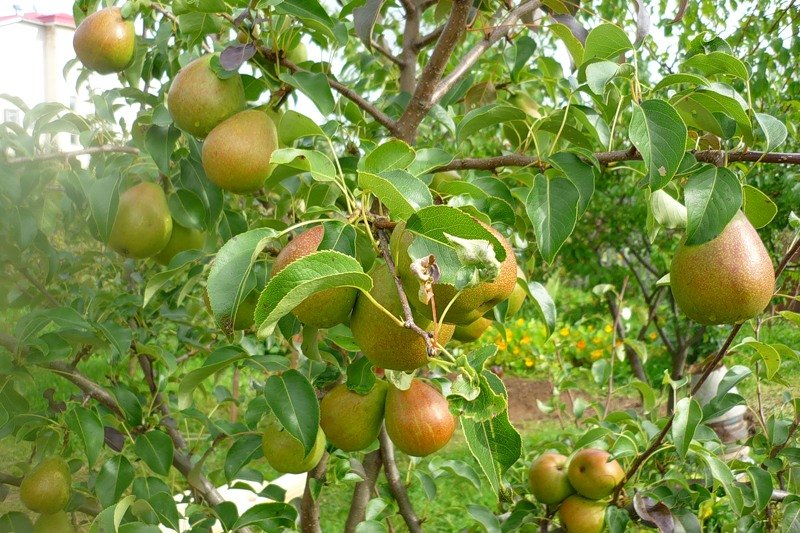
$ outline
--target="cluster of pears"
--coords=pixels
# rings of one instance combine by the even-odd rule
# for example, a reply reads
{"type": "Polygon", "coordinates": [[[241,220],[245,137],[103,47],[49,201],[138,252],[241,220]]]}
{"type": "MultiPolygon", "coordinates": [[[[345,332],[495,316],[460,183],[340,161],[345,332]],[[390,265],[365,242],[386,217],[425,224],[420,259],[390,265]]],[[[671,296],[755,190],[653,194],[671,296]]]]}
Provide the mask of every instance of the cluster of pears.
{"type": "Polygon", "coordinates": [[[75,531],[67,514],[64,510],[69,502],[71,491],[71,474],[68,464],[61,457],[53,456],[44,459],[25,476],[20,486],[20,498],[23,504],[30,510],[40,514],[34,525],[34,533],[71,533],[75,531]]]}
{"type": "Polygon", "coordinates": [[[171,215],[165,193],[160,186],[152,182],[142,182],[126,190],[120,195],[117,211],[108,240],[109,246],[123,256],[138,259],[151,258],[166,266],[174,256],[183,251],[193,249],[202,249],[206,240],[206,233],[197,229],[184,227],[174,220],[171,215]]]}
{"type": "Polygon", "coordinates": [[[455,428],[455,419],[449,410],[448,402],[437,389],[423,381],[415,378],[407,390],[402,390],[379,379],[366,394],[361,394],[348,388],[345,384],[338,384],[323,397],[320,407],[320,426],[314,446],[308,454],[303,454],[303,445],[288,433],[272,413],[267,416],[263,428],[263,453],[269,464],[280,473],[299,473],[308,471],[315,467],[323,455],[327,441],[343,451],[352,452],[364,450],[376,440],[384,423],[387,433],[398,449],[412,456],[425,456],[435,452],[447,444],[451,438],[455,428]]]}
{"type": "Polygon", "coordinates": [[[743,212],[739,211],[717,237],[700,245],[687,245],[683,240],[679,245],[671,263],[670,274],[671,291],[678,306],[686,316],[699,323],[709,325],[741,323],[761,313],[769,303],[775,290],[775,279],[773,267],[769,255],[755,229],[743,212]]]}
{"type": "Polygon", "coordinates": [[[267,112],[254,109],[247,109],[243,83],[239,74],[235,73],[223,79],[219,77],[212,67],[212,62],[217,56],[209,54],[196,59],[181,69],[172,81],[167,98],[167,106],[172,119],[179,128],[200,139],[205,139],[202,149],[202,164],[208,178],[222,189],[239,194],[250,194],[260,189],[272,171],[270,160],[271,154],[278,146],[278,134],[276,124],[267,112]]]}
{"type": "Polygon", "coordinates": [[[625,477],[624,471],[616,460],[609,461],[611,455],[602,449],[586,448],[578,451],[570,458],[554,452],[546,452],[534,461],[530,467],[528,474],[529,487],[533,495],[539,502],[549,506],[558,506],[558,514],[562,525],[567,533],[600,533],[604,527],[607,502],[603,501],[625,477]]]}

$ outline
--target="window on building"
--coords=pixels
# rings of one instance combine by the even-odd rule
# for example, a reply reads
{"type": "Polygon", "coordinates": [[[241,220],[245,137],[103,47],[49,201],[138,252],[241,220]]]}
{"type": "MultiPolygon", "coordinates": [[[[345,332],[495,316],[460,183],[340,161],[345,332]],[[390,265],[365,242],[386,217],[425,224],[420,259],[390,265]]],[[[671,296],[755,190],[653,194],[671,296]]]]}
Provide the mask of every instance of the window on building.
{"type": "Polygon", "coordinates": [[[12,122],[16,124],[20,124],[20,113],[18,109],[4,109],[3,120],[5,122],[12,122]]]}

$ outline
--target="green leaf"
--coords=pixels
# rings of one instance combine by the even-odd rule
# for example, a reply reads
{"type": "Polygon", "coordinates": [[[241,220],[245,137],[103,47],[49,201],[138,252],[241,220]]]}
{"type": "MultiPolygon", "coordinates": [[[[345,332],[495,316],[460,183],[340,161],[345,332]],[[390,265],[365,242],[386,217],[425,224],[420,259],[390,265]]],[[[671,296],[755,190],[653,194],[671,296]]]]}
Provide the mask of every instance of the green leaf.
{"type": "Polygon", "coordinates": [[[287,72],[280,73],[280,79],[298,89],[311,99],[322,115],[329,115],[334,111],[335,103],[326,75],[318,72],[314,73],[306,71],[299,71],[292,74],[287,72]]]}
{"type": "Polygon", "coordinates": [[[755,113],[756,120],[764,136],[766,143],[765,152],[772,152],[786,141],[789,132],[783,122],[776,118],[768,114],[762,113],[755,113]]]}
{"type": "Polygon", "coordinates": [[[742,205],[742,188],[740,182],[732,172],[726,168],[719,168],[711,164],[703,166],[697,173],[690,176],[684,190],[687,213],[686,245],[698,245],[709,241],[718,236],[732,219],[742,205]]]}
{"type": "Polygon", "coordinates": [[[502,123],[516,120],[520,121],[525,119],[527,115],[520,109],[516,107],[504,104],[490,104],[471,111],[465,115],[456,128],[456,132],[457,142],[462,142],[474,134],[482,129],[502,123]]]}
{"type": "Polygon", "coordinates": [[[359,262],[354,258],[333,250],[324,250],[307,255],[291,263],[270,279],[260,297],[255,313],[255,321],[258,326],[258,337],[264,338],[272,334],[279,320],[290,312],[308,297],[320,291],[337,287],[353,287],[367,293],[372,287],[371,277],[364,273],[359,262]]]}
{"type": "Polygon", "coordinates": [[[550,24],[548,27],[557,37],[561,39],[571,56],[573,61],[577,65],[581,65],[585,54],[584,45],[574,35],[568,26],[560,23],[550,24]]]}
{"type": "Polygon", "coordinates": [[[192,394],[195,388],[203,381],[210,376],[229,367],[238,361],[250,357],[244,349],[238,346],[228,345],[215,349],[204,362],[202,366],[188,373],[180,382],[178,389],[178,409],[183,410],[191,406],[192,402],[192,394]]]}
{"type": "Polygon", "coordinates": [[[146,307],[155,295],[171,280],[179,277],[187,270],[191,267],[196,265],[199,260],[206,254],[198,249],[189,253],[181,254],[180,262],[168,270],[160,272],[148,278],[143,297],[142,307],[146,307]]]}
{"type": "Polygon", "coordinates": [[[683,63],[682,67],[693,68],[700,71],[706,76],[711,76],[717,74],[725,74],[747,80],[749,76],[746,65],[739,59],[725,52],[718,51],[714,51],[707,54],[703,53],[699,53],[692,56],[683,63]]]}
{"type": "Polygon", "coordinates": [[[772,346],[758,341],[751,337],[747,337],[739,346],[747,346],[754,349],[758,353],[766,368],[766,375],[768,379],[773,379],[778,370],[780,369],[781,359],[779,352],[772,346]]]}
{"type": "Polygon", "coordinates": [[[608,23],[604,23],[592,29],[587,36],[585,43],[585,50],[581,64],[585,64],[592,60],[596,59],[605,60],[615,58],[626,51],[633,48],[629,38],[619,26],[608,23]]]}
{"type": "Polygon", "coordinates": [[[556,308],[555,304],[547,290],[543,285],[538,282],[533,281],[527,283],[527,292],[532,298],[536,306],[537,313],[544,323],[546,327],[546,335],[549,339],[555,329],[556,319],[556,308]]]}
{"type": "Polygon", "coordinates": [[[771,198],[758,189],[750,185],[745,185],[742,187],[743,195],[743,209],[748,219],[756,229],[764,227],[770,223],[777,213],[778,208],[771,198]]]}
{"type": "Polygon", "coordinates": [[[687,223],[687,211],[685,206],[668,193],[662,189],[653,190],[650,197],[650,207],[653,217],[658,224],[663,227],[672,229],[677,228],[685,228],[687,223]]]}
{"type": "Polygon", "coordinates": [[[630,521],[630,517],[627,510],[617,507],[613,505],[609,505],[606,509],[606,521],[610,533],[621,533],[627,531],[627,526],[630,521]]]}
{"type": "Polygon", "coordinates": [[[639,105],[634,104],[629,133],[630,140],[641,154],[647,168],[647,177],[648,185],[653,189],[660,189],[670,182],[676,173],[684,156],[688,132],[685,124],[675,109],[668,103],[662,100],[648,100],[639,105]]]}
{"type": "Polygon", "coordinates": [[[788,533],[800,533],[800,502],[794,500],[783,505],[783,515],[781,521],[781,531],[788,533]]]}
{"type": "Polygon", "coordinates": [[[489,420],[479,421],[475,419],[464,417],[460,417],[461,426],[468,446],[471,453],[480,466],[495,492],[499,492],[502,485],[501,475],[516,462],[521,453],[521,438],[509,421],[507,411],[505,411],[489,420]]]}
{"type": "Polygon", "coordinates": [[[310,118],[293,110],[287,110],[283,115],[278,126],[279,138],[280,142],[285,145],[289,145],[299,138],[318,136],[327,137],[322,129],[310,118]]]}
{"type": "Polygon", "coordinates": [[[29,517],[24,513],[17,511],[13,511],[0,515],[0,532],[7,533],[25,533],[34,531],[34,526],[29,517]]]}
{"type": "Polygon", "coordinates": [[[274,151],[271,155],[271,163],[282,165],[304,172],[309,172],[314,179],[321,182],[328,182],[336,180],[337,171],[330,159],[320,151],[290,148],[282,148],[274,151]]]}
{"type": "Polygon", "coordinates": [[[599,177],[600,173],[596,166],[581,159],[573,152],[564,151],[554,154],[546,159],[556,169],[560,171],[575,185],[580,195],[578,217],[582,216],[586,210],[593,195],[595,188],[595,180],[599,177]]]}
{"type": "Polygon", "coordinates": [[[421,180],[402,170],[396,170],[377,174],[358,171],[358,185],[362,190],[370,192],[375,196],[391,211],[392,215],[402,220],[407,219],[418,210],[433,204],[433,200],[429,189],[421,180]]]}
{"type": "Polygon", "coordinates": [[[773,488],[773,482],[771,474],[768,471],[757,466],[749,466],[747,471],[750,478],[754,496],[756,512],[762,513],[771,500],[773,488]]]}
{"type": "Polygon", "coordinates": [[[302,19],[313,20],[331,28],[334,24],[329,15],[317,0],[282,0],[274,8],[277,13],[293,15],[302,19]]]}
{"type": "Polygon", "coordinates": [[[711,473],[711,477],[714,481],[715,487],[718,483],[723,486],[730,502],[731,507],[737,515],[741,515],[744,507],[744,502],[741,489],[736,485],[736,481],[729,467],[722,461],[708,451],[702,450],[706,453],[699,454],[708,466],[711,473]]]}
{"type": "Polygon", "coordinates": [[[286,503],[272,502],[255,505],[251,507],[240,516],[231,529],[232,531],[236,531],[247,526],[251,526],[256,525],[264,531],[279,531],[294,528],[297,517],[297,510],[291,505],[286,503]]]}
{"type": "Polygon", "coordinates": [[[190,46],[200,44],[205,36],[210,34],[219,33],[222,28],[220,18],[214,15],[200,12],[191,12],[186,14],[178,16],[178,26],[181,33],[185,36],[187,41],[190,46]]]}
{"type": "Polygon", "coordinates": [[[380,173],[391,170],[404,169],[415,160],[415,151],[406,143],[396,139],[390,139],[374,149],[360,162],[364,164],[359,169],[373,174],[380,173]]]}
{"type": "Polygon", "coordinates": [[[124,455],[117,455],[112,457],[103,464],[96,478],[94,490],[100,502],[103,507],[108,507],[118,500],[124,491],[129,487],[133,480],[134,474],[134,468],[124,455]]]}
{"type": "Polygon", "coordinates": [[[104,431],[102,422],[96,411],[85,408],[81,406],[75,406],[66,413],[64,417],[64,421],[69,429],[77,435],[84,449],[90,467],[92,467],[97,459],[102,449],[104,441],[104,431]]]}
{"type": "Polygon", "coordinates": [[[570,236],[576,225],[580,200],[580,192],[570,179],[561,177],[549,178],[542,174],[538,174],[534,179],[533,185],[526,200],[526,212],[532,223],[537,244],[541,255],[548,263],[552,263],[559,250],[566,240],[570,236]]]}
{"type": "Polygon", "coordinates": [[[262,445],[262,438],[260,435],[246,434],[236,439],[227,452],[223,468],[226,479],[229,483],[234,480],[239,472],[250,462],[263,456],[262,445]]]}
{"type": "Polygon", "coordinates": [[[280,375],[271,375],[265,383],[264,394],[273,413],[287,432],[302,444],[306,455],[312,450],[315,444],[320,420],[319,403],[316,396],[314,388],[305,376],[293,368],[280,375]]]}
{"type": "Polygon", "coordinates": [[[660,80],[653,89],[654,92],[673,85],[684,84],[688,84],[694,86],[709,86],[709,81],[703,77],[687,73],[679,73],[677,74],[669,74],[660,80]]]}
{"type": "Polygon", "coordinates": [[[364,395],[370,392],[375,384],[377,379],[373,371],[373,366],[369,360],[364,356],[347,366],[346,374],[347,376],[346,385],[348,389],[357,393],[364,395]]]}
{"type": "Polygon", "coordinates": [[[595,94],[600,95],[604,94],[606,84],[617,75],[620,68],[618,63],[610,61],[598,61],[588,65],[585,71],[586,81],[589,87],[595,94]]]}
{"type": "Polygon", "coordinates": [[[408,170],[412,175],[419,176],[430,172],[434,169],[448,164],[453,161],[454,156],[446,151],[436,148],[425,148],[416,151],[415,158],[413,162],[408,166],[408,170]]]}
{"type": "Polygon", "coordinates": [[[696,431],[697,425],[701,422],[703,415],[703,410],[699,403],[693,399],[688,397],[680,400],[675,406],[674,422],[672,428],[672,436],[676,451],[683,460],[696,431]]]}
{"type": "Polygon", "coordinates": [[[186,189],[178,189],[171,194],[168,198],[168,203],[170,212],[173,217],[181,226],[203,230],[208,224],[208,213],[200,197],[193,191],[186,189]]]}
{"type": "Polygon", "coordinates": [[[106,178],[102,178],[88,182],[84,189],[89,205],[89,220],[92,231],[101,241],[107,242],[111,232],[117,212],[119,196],[119,188],[122,181],[118,176],[111,176],[106,178]]]}
{"type": "Polygon", "coordinates": [[[159,430],[152,430],[138,436],[135,441],[134,448],[136,455],[140,458],[157,474],[164,475],[168,474],[172,463],[174,450],[173,443],[169,436],[165,433],[159,430]]]}
{"type": "Polygon", "coordinates": [[[173,126],[163,127],[152,125],[148,129],[145,135],[145,147],[160,171],[165,174],[170,174],[170,168],[171,156],[176,143],[180,136],[180,131],[173,126]]]}
{"type": "Polygon", "coordinates": [[[479,523],[483,526],[484,530],[488,533],[501,533],[501,529],[499,520],[490,509],[482,505],[472,504],[467,504],[467,512],[479,523]]]}
{"type": "Polygon", "coordinates": [[[731,138],[734,130],[726,126],[725,121],[728,117],[734,121],[746,143],[750,144],[754,142],[751,122],[746,110],[746,105],[732,89],[718,84],[712,84],[707,88],[699,88],[688,93],[679,93],[674,98],[676,108],[687,125],[701,130],[708,131],[722,138],[731,138]]]}
{"type": "Polygon", "coordinates": [[[232,331],[235,315],[239,305],[253,287],[249,286],[253,281],[251,274],[253,265],[259,255],[271,240],[278,236],[277,232],[270,228],[259,228],[236,235],[227,241],[217,253],[209,273],[207,288],[211,309],[218,324],[227,332],[232,331]]]}

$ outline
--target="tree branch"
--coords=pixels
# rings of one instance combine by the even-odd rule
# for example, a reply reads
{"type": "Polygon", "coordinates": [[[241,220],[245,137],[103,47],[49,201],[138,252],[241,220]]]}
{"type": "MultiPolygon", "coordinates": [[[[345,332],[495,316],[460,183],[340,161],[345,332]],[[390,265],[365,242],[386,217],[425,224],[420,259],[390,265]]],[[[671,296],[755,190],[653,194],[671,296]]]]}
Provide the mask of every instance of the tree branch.
{"type": "Polygon", "coordinates": [[[6,161],[11,165],[29,163],[42,161],[62,159],[67,159],[83,155],[92,155],[104,153],[125,153],[137,155],[141,152],[135,147],[124,146],[104,145],[102,146],[93,147],[71,151],[57,152],[28,157],[20,157],[10,158],[6,161]]]}
{"type": "Polygon", "coordinates": [[[305,533],[321,533],[319,504],[314,493],[312,484],[316,482],[322,482],[325,476],[329,459],[329,454],[325,452],[316,466],[307,474],[305,487],[301,503],[300,526],[300,530],[305,533]]]}
{"type": "Polygon", "coordinates": [[[392,53],[387,47],[380,43],[376,41],[371,41],[370,46],[392,62],[397,65],[402,67],[405,63],[403,60],[392,53]]]}
{"type": "MultiPolygon", "coordinates": [[[[391,133],[396,135],[398,131],[396,122],[352,89],[342,84],[336,80],[328,76],[327,81],[330,87],[346,98],[353,102],[364,111],[370,115],[378,122],[388,129],[391,133]]],[[[278,62],[293,73],[306,71],[267,47],[259,46],[257,49],[260,54],[271,62],[278,62]]]]}
{"type": "Polygon", "coordinates": [[[354,490],[349,513],[344,528],[345,533],[354,533],[358,525],[365,520],[366,507],[375,488],[376,482],[382,466],[381,453],[379,449],[369,453],[363,459],[364,479],[356,485],[354,490]]]}
{"type": "MultiPolygon", "coordinates": [[[[539,0],[530,0],[522,3],[514,9],[500,22],[476,45],[462,57],[458,65],[440,82],[431,96],[433,102],[439,101],[450,89],[456,85],[486,51],[497,42],[508,34],[510,30],[521,16],[533,11],[539,7],[541,3],[539,0]]],[[[495,15],[493,20],[499,20],[503,11],[503,7],[495,15]]]]}
{"type": "Polygon", "coordinates": [[[385,229],[377,229],[380,251],[395,282],[403,312],[405,320],[403,326],[413,331],[422,337],[426,343],[428,356],[432,357],[436,355],[435,341],[434,334],[419,327],[415,322],[409,302],[397,270],[389,248],[388,237],[385,229]]]}
{"type": "Polygon", "coordinates": [[[419,77],[415,91],[405,111],[397,123],[399,138],[411,144],[415,139],[417,129],[420,123],[435,103],[432,96],[436,90],[445,68],[454,50],[461,38],[466,28],[466,23],[472,4],[471,0],[453,0],[452,9],[448,20],[425,68],[419,77]]]}
{"type": "MultiPolygon", "coordinates": [[[[529,167],[534,166],[544,169],[550,167],[546,162],[537,157],[515,153],[485,158],[469,158],[457,159],[448,164],[432,170],[432,172],[441,172],[451,170],[493,170],[503,167],[529,167]]],[[[699,162],[717,163],[721,157],[730,162],[756,162],[778,164],[800,165],[800,153],[769,153],[757,151],[734,151],[728,152],[717,150],[695,150],[690,151],[699,162]]],[[[634,149],[603,152],[597,152],[593,155],[602,164],[632,160],[642,160],[641,154],[634,149]]]]}
{"type": "Polygon", "coordinates": [[[38,291],[52,307],[60,308],[60,303],[55,298],[41,282],[30,274],[26,268],[16,264],[12,264],[28,282],[35,287],[38,291]]]}
{"type": "Polygon", "coordinates": [[[445,25],[441,25],[429,33],[419,38],[414,44],[414,50],[418,52],[437,40],[441,35],[444,29],[445,25]]]}
{"type": "Polygon", "coordinates": [[[416,47],[420,29],[420,12],[413,0],[406,0],[406,18],[403,33],[403,44],[401,56],[400,71],[400,90],[410,94],[414,92],[416,87],[417,59],[418,50],[416,47]]]}
{"type": "Polygon", "coordinates": [[[381,454],[385,473],[391,494],[398,504],[399,511],[406,523],[411,533],[422,533],[421,520],[417,517],[409,498],[404,484],[394,458],[394,447],[386,431],[385,427],[382,427],[379,437],[381,454]]]}

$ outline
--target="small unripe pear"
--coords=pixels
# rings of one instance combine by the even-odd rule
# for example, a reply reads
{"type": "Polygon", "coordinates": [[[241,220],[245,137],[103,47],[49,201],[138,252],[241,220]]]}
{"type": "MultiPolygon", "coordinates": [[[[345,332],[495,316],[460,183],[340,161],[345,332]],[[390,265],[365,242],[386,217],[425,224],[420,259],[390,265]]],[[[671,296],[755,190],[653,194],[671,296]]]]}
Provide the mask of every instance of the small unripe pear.
{"type": "Polygon", "coordinates": [[[75,533],[75,529],[71,522],[67,512],[61,511],[54,514],[41,514],[34,523],[33,533],[75,533]]]}
{"type": "Polygon", "coordinates": [[[168,265],[172,258],[179,253],[188,250],[198,250],[202,249],[205,243],[206,233],[202,231],[192,228],[187,228],[177,223],[173,218],[172,231],[168,244],[153,258],[159,263],[163,265],[168,265]]]}
{"type": "Polygon", "coordinates": [[[172,219],[163,190],[157,184],[149,182],[143,182],[127,190],[120,195],[116,216],[109,238],[109,246],[124,256],[140,259],[150,257],[160,252],[168,244],[172,230],[172,219]]]}
{"type": "Polygon", "coordinates": [[[368,447],[378,436],[383,420],[386,394],[388,389],[386,382],[378,380],[367,394],[362,395],[350,390],[345,384],[339,384],[326,394],[320,404],[321,427],[324,431],[328,441],[343,451],[350,452],[362,450],[368,447]]]}
{"type": "Polygon", "coordinates": [[[302,443],[289,434],[282,426],[274,414],[270,413],[266,418],[263,428],[262,449],[267,462],[276,470],[283,473],[292,473],[296,474],[306,472],[315,467],[320,460],[325,450],[326,439],[322,429],[318,430],[314,446],[307,455],[303,454],[304,449],[302,443]]]}
{"type": "Polygon", "coordinates": [[[64,510],[69,500],[71,488],[71,475],[68,465],[65,460],[60,457],[50,457],[43,460],[25,476],[20,486],[20,499],[25,506],[32,511],[44,514],[54,514],[64,510]]]}

